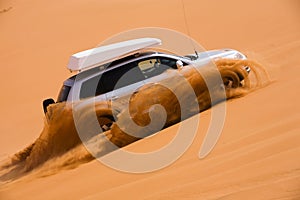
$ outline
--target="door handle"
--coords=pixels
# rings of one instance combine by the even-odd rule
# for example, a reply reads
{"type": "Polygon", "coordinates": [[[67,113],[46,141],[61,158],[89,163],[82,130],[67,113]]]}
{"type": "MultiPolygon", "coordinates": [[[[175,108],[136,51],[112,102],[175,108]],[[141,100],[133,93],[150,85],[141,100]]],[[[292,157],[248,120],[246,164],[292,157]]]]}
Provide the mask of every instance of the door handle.
{"type": "Polygon", "coordinates": [[[111,100],[115,100],[119,98],[119,96],[113,96],[112,95],[111,100]]]}

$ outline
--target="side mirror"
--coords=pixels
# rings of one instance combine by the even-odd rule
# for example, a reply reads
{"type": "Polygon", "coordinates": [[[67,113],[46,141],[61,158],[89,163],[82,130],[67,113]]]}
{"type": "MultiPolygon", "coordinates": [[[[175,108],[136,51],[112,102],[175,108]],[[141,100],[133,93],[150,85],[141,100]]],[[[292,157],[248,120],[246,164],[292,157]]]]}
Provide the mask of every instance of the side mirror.
{"type": "Polygon", "coordinates": [[[47,108],[50,104],[54,104],[56,102],[51,98],[47,99],[46,98],[43,102],[43,108],[45,115],[47,112],[47,108]]]}
{"type": "Polygon", "coordinates": [[[181,69],[183,66],[183,62],[181,60],[177,60],[176,63],[177,69],[181,69]]]}

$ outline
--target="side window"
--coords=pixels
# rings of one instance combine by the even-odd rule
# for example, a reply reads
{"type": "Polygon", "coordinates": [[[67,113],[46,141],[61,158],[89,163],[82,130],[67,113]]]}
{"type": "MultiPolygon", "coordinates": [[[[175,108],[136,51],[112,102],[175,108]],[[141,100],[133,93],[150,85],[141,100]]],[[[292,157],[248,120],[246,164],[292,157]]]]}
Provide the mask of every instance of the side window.
{"type": "Polygon", "coordinates": [[[134,62],[119,67],[114,69],[110,69],[102,74],[101,74],[89,79],[82,84],[80,94],[80,99],[99,95],[110,92],[113,90],[121,88],[137,82],[145,80],[144,79],[144,77],[140,69],[135,62],[134,62]]]}
{"type": "Polygon", "coordinates": [[[142,72],[149,70],[155,67],[155,65],[157,65],[159,61],[158,59],[154,58],[150,59],[149,59],[141,61],[138,63],[139,68],[143,71],[142,72]]]}
{"type": "Polygon", "coordinates": [[[160,58],[160,60],[161,64],[162,64],[169,67],[170,68],[177,69],[176,62],[178,60],[167,58],[160,58]]]}
{"type": "Polygon", "coordinates": [[[80,93],[80,99],[81,99],[85,98],[99,95],[105,93],[104,87],[102,86],[101,79],[101,75],[96,75],[98,76],[93,77],[82,83],[80,93]]]}
{"type": "Polygon", "coordinates": [[[176,64],[176,60],[168,58],[156,57],[154,58],[150,58],[139,61],[138,62],[138,66],[142,72],[146,79],[161,74],[168,69],[177,69],[176,64]]]}
{"type": "Polygon", "coordinates": [[[105,92],[106,93],[112,91],[112,90],[121,88],[135,83],[144,80],[144,77],[141,71],[137,66],[135,62],[133,62],[108,71],[104,73],[102,77],[101,76],[101,81],[103,85],[105,92]]]}

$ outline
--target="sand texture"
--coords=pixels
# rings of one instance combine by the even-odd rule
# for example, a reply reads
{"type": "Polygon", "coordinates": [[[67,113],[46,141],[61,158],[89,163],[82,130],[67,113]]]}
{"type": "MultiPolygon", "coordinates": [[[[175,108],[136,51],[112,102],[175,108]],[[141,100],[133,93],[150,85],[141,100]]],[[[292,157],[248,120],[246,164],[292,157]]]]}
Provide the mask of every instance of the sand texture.
{"type": "MultiPolygon", "coordinates": [[[[92,1],[29,1],[2,0],[0,4],[0,61],[2,72],[0,83],[2,94],[1,98],[0,183],[0,199],[194,199],[300,199],[300,121],[299,90],[300,81],[298,77],[300,70],[300,3],[296,0],[241,1],[237,0],[217,1],[201,0],[197,1],[183,0],[188,31],[185,24],[182,1],[159,1],[155,0],[139,1],[132,0],[92,1]],[[196,137],[190,147],[178,160],[168,167],[151,173],[135,174],[120,172],[103,165],[92,157],[82,145],[74,127],[72,108],[64,104],[51,106],[48,115],[44,117],[41,104],[42,100],[49,97],[56,97],[63,81],[71,75],[66,68],[69,56],[73,53],[93,47],[112,35],[135,28],[152,26],[173,29],[190,35],[206,49],[223,48],[232,48],[240,50],[248,56],[253,67],[252,76],[256,75],[255,80],[251,79],[253,85],[241,90],[227,91],[226,95],[230,98],[226,103],[226,119],[220,139],[211,153],[203,159],[198,159],[200,148],[211,121],[211,106],[203,99],[207,96],[206,91],[198,91],[197,95],[200,108],[204,111],[194,117],[200,116],[196,137]]],[[[124,146],[134,141],[124,149],[134,152],[148,152],[160,148],[172,140],[182,123],[178,123],[147,139],[131,138],[123,135],[116,126],[104,134],[119,146],[124,146]]],[[[134,96],[131,112],[136,114],[134,119],[136,123],[148,123],[148,117],[143,115],[145,108],[154,103],[143,99],[154,91],[163,89],[148,86],[134,96]]],[[[115,149],[101,142],[102,146],[97,146],[99,157],[115,149]]],[[[178,114],[176,110],[168,115],[169,125],[176,123],[178,114]]],[[[192,85],[201,79],[193,76],[187,72],[182,72],[192,85]]],[[[103,101],[95,108],[100,112],[110,112],[103,101]]],[[[179,102],[167,102],[162,94],[161,102],[165,102],[167,106],[179,102]]],[[[103,139],[91,135],[92,143],[103,139]]],[[[82,118],[89,115],[90,110],[86,110],[82,118]]],[[[197,113],[192,107],[189,111],[193,114],[197,113]]]]}

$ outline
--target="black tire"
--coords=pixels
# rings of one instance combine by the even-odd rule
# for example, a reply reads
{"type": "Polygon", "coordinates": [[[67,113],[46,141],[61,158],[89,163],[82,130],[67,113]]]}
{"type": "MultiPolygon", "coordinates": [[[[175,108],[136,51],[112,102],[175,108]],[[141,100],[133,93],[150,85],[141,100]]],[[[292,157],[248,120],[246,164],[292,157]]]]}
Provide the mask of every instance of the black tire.
{"type": "Polygon", "coordinates": [[[114,117],[109,115],[104,115],[106,116],[98,116],[97,118],[101,128],[102,128],[103,132],[110,130],[112,125],[115,121],[114,117]]]}
{"type": "Polygon", "coordinates": [[[223,82],[226,87],[236,88],[240,86],[240,79],[238,75],[234,72],[230,70],[225,70],[221,72],[221,77],[222,75],[223,82]]]}
{"type": "Polygon", "coordinates": [[[241,81],[245,79],[248,75],[248,73],[246,72],[247,71],[242,68],[237,68],[235,69],[234,70],[234,71],[238,76],[240,80],[241,81]]]}

